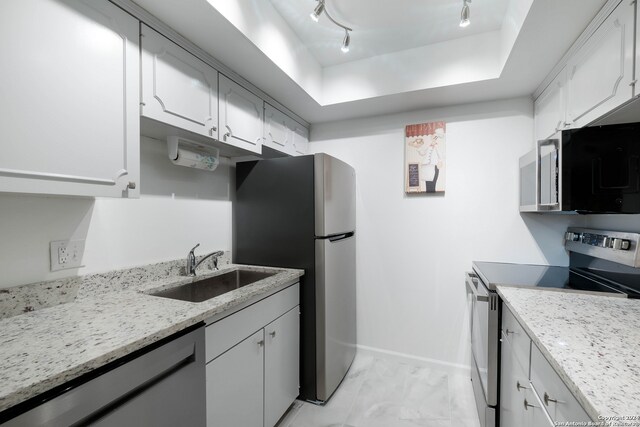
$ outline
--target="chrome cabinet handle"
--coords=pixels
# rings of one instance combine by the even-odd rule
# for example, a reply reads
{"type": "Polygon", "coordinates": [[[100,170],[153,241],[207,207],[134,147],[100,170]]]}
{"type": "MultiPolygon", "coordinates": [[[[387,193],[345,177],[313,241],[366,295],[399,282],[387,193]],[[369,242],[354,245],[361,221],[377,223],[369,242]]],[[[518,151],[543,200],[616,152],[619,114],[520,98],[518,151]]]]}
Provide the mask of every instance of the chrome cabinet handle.
{"type": "Polygon", "coordinates": [[[507,328],[505,332],[507,336],[510,334],[514,334],[514,335],[518,333],[514,331],[512,331],[507,328]]]}
{"type": "Polygon", "coordinates": [[[524,399],[524,406],[525,410],[529,411],[528,410],[528,408],[537,408],[537,406],[529,404],[527,400],[528,399],[524,399]]]}
{"type": "Polygon", "coordinates": [[[549,406],[549,402],[558,403],[562,403],[564,402],[554,399],[553,399],[549,396],[547,392],[545,392],[544,395],[543,399],[546,406],[549,406]]]}
{"type": "Polygon", "coordinates": [[[275,338],[276,334],[276,331],[273,331],[268,334],[273,338],[275,338]]]}
{"type": "Polygon", "coordinates": [[[226,125],[227,132],[223,135],[223,140],[225,141],[234,134],[230,126],[226,125]]]}
{"type": "Polygon", "coordinates": [[[258,346],[262,347],[263,346],[264,346],[265,341],[263,340],[261,340],[257,342],[258,346]]]}
{"type": "Polygon", "coordinates": [[[519,381],[518,380],[516,386],[518,391],[520,391],[522,389],[528,389],[530,388],[521,385],[519,381]]]}

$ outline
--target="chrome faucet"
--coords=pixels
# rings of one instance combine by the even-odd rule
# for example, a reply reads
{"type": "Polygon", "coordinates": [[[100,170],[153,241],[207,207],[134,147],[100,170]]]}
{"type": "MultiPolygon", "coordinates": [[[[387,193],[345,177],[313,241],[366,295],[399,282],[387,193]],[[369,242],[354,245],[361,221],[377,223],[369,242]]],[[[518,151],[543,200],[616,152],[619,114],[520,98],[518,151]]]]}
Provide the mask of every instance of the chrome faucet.
{"type": "Polygon", "coordinates": [[[213,257],[214,269],[218,271],[218,258],[225,253],[222,251],[216,251],[208,254],[203,257],[200,261],[196,263],[195,252],[194,254],[195,249],[201,245],[197,244],[189,253],[187,258],[187,262],[186,271],[188,276],[196,276],[196,270],[199,265],[204,261],[210,257],[213,257]]]}

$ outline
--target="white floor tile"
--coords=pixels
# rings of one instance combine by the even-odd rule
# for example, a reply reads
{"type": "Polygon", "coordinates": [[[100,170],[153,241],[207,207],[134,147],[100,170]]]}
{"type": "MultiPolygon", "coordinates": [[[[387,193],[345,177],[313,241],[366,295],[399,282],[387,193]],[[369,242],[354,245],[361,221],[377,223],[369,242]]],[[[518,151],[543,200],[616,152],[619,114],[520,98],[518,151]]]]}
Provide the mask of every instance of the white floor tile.
{"type": "Polygon", "coordinates": [[[358,354],[346,378],[326,405],[320,406],[304,402],[296,402],[277,427],[479,427],[472,387],[468,375],[453,374],[431,367],[419,366],[411,362],[375,356],[358,354]]]}

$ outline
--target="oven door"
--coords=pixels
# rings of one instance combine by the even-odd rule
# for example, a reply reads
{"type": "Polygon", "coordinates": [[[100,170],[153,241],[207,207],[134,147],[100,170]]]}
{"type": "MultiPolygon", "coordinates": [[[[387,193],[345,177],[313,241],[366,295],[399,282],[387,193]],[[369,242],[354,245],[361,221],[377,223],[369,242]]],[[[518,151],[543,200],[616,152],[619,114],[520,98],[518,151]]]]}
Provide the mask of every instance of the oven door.
{"type": "Polygon", "coordinates": [[[489,407],[497,405],[498,370],[499,316],[499,300],[495,292],[490,292],[474,273],[466,273],[466,279],[467,299],[470,311],[471,350],[473,362],[472,369],[476,369],[483,390],[486,403],[489,407]]]}

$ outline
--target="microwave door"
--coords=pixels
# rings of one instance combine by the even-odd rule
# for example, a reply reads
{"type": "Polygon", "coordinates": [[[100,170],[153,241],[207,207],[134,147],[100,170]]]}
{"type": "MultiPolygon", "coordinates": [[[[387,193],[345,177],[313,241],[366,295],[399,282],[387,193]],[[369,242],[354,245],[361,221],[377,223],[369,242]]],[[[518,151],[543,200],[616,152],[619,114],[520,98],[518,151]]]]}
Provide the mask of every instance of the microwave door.
{"type": "Polygon", "coordinates": [[[559,210],[559,160],[560,152],[558,139],[550,139],[538,142],[538,155],[539,205],[542,210],[559,210]]]}
{"type": "Polygon", "coordinates": [[[538,211],[538,196],[537,181],[538,173],[537,150],[533,150],[522,157],[521,157],[519,162],[520,170],[520,212],[534,212],[538,211]]]}

